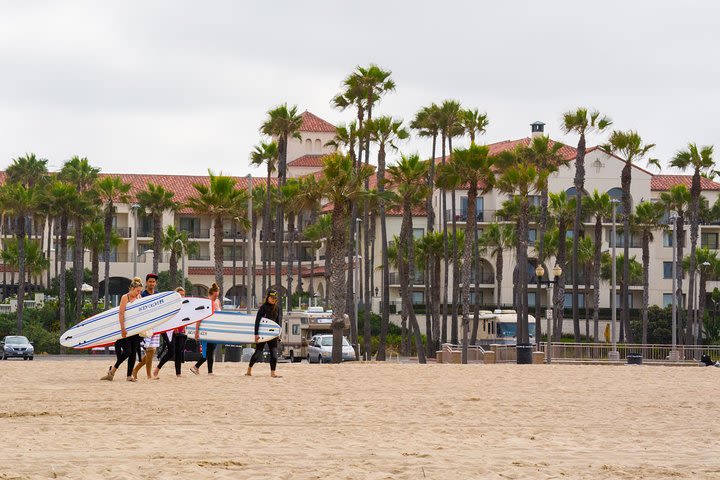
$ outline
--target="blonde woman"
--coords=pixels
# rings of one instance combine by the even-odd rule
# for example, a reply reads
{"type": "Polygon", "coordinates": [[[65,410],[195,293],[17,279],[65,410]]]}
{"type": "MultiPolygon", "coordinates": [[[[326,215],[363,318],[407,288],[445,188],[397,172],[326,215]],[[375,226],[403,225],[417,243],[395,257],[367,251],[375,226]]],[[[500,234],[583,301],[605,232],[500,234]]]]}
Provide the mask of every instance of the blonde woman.
{"type": "Polygon", "coordinates": [[[137,381],[133,376],[133,369],[135,362],[137,339],[138,335],[127,336],[127,332],[125,326],[125,313],[127,305],[139,299],[143,288],[142,280],[136,276],[130,283],[129,292],[121,297],[118,314],[119,318],[119,322],[122,338],[115,342],[116,363],[110,367],[108,372],[101,380],[112,381],[117,370],[124,361],[128,360],[127,369],[127,381],[133,382],[137,381]]]}

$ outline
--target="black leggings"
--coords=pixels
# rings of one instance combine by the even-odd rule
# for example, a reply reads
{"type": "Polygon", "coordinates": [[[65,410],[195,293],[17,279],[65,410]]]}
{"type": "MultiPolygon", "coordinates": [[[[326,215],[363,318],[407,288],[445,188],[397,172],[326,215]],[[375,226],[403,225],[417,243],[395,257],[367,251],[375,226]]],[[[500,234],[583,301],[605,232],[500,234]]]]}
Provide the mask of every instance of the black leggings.
{"type": "Polygon", "coordinates": [[[212,373],[214,361],[214,355],[216,344],[214,343],[207,343],[207,351],[204,358],[202,358],[196,362],[195,367],[200,368],[207,360],[208,368],[208,373],[212,373]]]}
{"type": "Polygon", "coordinates": [[[172,339],[159,363],[157,367],[159,371],[170,359],[174,359],[176,376],[181,374],[181,368],[183,360],[183,354],[187,336],[183,333],[177,333],[173,335],[172,339]]]}
{"type": "Polygon", "coordinates": [[[259,361],[261,360],[265,346],[267,345],[269,349],[270,353],[270,365],[272,373],[276,370],[278,355],[278,340],[279,339],[275,338],[267,342],[261,342],[256,344],[256,348],[251,358],[249,366],[251,368],[259,361]]]}
{"type": "Polygon", "coordinates": [[[139,335],[133,335],[133,336],[122,338],[116,341],[114,345],[116,357],[115,369],[118,369],[122,363],[126,360],[128,361],[127,368],[127,377],[131,376],[135,365],[136,350],[138,343],[139,335]]]}

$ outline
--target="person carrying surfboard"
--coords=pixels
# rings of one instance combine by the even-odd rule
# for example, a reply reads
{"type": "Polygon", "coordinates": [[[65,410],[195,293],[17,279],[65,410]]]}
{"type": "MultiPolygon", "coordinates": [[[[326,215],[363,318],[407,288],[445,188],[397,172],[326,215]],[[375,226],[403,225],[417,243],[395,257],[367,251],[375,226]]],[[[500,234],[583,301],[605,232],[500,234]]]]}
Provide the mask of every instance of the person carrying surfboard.
{"type": "Polygon", "coordinates": [[[270,357],[271,377],[278,378],[282,376],[276,374],[276,370],[278,355],[278,338],[274,338],[266,342],[259,342],[259,331],[261,320],[264,318],[277,322],[280,314],[278,302],[278,295],[276,289],[269,289],[265,298],[265,301],[258,311],[256,317],[254,330],[256,346],[255,351],[252,356],[245,376],[252,376],[252,368],[262,357],[265,346],[268,346],[270,353],[270,357]]]}
{"type": "MultiPolygon", "coordinates": [[[[185,333],[185,327],[181,327],[174,330],[169,344],[158,365],[153,372],[153,377],[158,378],[160,371],[166,362],[174,358],[176,377],[180,378],[183,360],[183,353],[187,337],[185,333]]],[[[182,297],[185,297],[185,291],[183,287],[178,287],[174,290],[179,293],[182,297]]]]}
{"type": "MultiPolygon", "coordinates": [[[[138,337],[138,343],[136,349],[139,355],[141,347],[144,341],[145,355],[139,357],[139,362],[133,370],[132,375],[136,380],[139,371],[144,365],[146,368],[146,372],[148,380],[157,380],[158,376],[152,377],[152,362],[156,351],[160,345],[160,334],[153,334],[152,329],[148,331],[150,336],[143,339],[138,337]]],[[[152,273],[146,274],[146,285],[141,294],[143,298],[157,293],[156,288],[158,275],[152,273]]],[[[167,336],[163,334],[165,341],[169,344],[167,336]]]]}
{"type": "Polygon", "coordinates": [[[118,314],[122,338],[116,341],[114,345],[116,356],[116,363],[110,367],[107,374],[100,379],[103,380],[112,381],[117,370],[124,361],[128,360],[127,369],[127,381],[138,381],[132,376],[136,353],[135,349],[136,343],[135,335],[128,337],[125,327],[125,312],[128,304],[140,298],[143,285],[140,278],[136,277],[130,282],[129,292],[121,297],[118,314]]]}
{"type": "MultiPolygon", "coordinates": [[[[213,375],[214,355],[216,344],[203,342],[201,347],[203,355],[190,369],[193,374],[199,375],[199,369],[207,360],[208,370],[208,375],[213,375]]],[[[219,286],[214,282],[208,290],[208,298],[213,302],[213,311],[221,310],[221,305],[218,299],[219,293],[219,286]]],[[[199,336],[201,321],[197,325],[195,332],[195,337],[196,343],[200,341],[199,336]]]]}

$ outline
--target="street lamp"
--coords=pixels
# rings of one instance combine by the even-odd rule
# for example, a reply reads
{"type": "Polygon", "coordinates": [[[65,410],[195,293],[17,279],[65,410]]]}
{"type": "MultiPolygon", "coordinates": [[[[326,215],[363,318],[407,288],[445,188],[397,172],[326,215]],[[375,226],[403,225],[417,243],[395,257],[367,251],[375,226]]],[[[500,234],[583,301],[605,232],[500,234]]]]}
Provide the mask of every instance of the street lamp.
{"type": "Polygon", "coordinates": [[[138,211],[141,206],[137,203],[133,203],[130,207],[133,213],[134,217],[133,248],[133,278],[137,277],[137,238],[138,234],[137,230],[138,226],[138,211]]]}
{"type": "Polygon", "coordinates": [[[252,249],[251,237],[252,239],[255,233],[253,226],[253,197],[252,174],[247,174],[248,184],[248,212],[247,214],[250,227],[250,234],[246,236],[246,253],[245,262],[247,277],[248,279],[246,287],[246,314],[251,315],[252,300],[255,293],[255,271],[250,272],[250,266],[249,262],[252,255],[254,259],[254,251],[250,250],[252,249]],[[252,293],[250,287],[252,284],[252,293]]]}
{"type": "MultiPolygon", "coordinates": [[[[553,280],[544,280],[541,278],[545,275],[545,271],[541,263],[538,263],[535,272],[537,280],[537,287],[536,302],[539,302],[539,294],[541,289],[541,285],[546,285],[547,287],[553,286],[558,284],[562,273],[562,269],[557,263],[553,269],[553,280]]],[[[551,335],[552,331],[551,326],[551,320],[550,316],[546,315],[547,325],[546,331],[547,339],[547,348],[546,359],[547,363],[551,363],[551,351],[552,339],[551,335]]],[[[555,305],[552,303],[552,320],[554,321],[556,317],[555,305]]],[[[550,295],[550,290],[548,287],[548,304],[552,302],[552,298],[550,295]]],[[[539,321],[540,323],[540,318],[536,318],[536,326],[539,321]]],[[[540,339],[538,336],[538,346],[540,343],[540,339]]]]}
{"type": "MultiPolygon", "coordinates": [[[[703,319],[698,317],[698,314],[700,310],[700,305],[703,305],[703,311],[706,304],[705,294],[701,297],[698,291],[698,296],[697,311],[694,315],[696,328],[695,337],[695,345],[699,345],[701,342],[702,325],[703,319]]],[[[700,282],[702,282],[708,270],[712,266],[707,260],[702,263],[700,267],[701,275],[700,282]]]]}
{"type": "Polygon", "coordinates": [[[184,289],[185,287],[185,246],[181,239],[179,239],[179,238],[175,240],[175,244],[179,244],[181,248],[181,281],[180,283],[182,288],[184,289]]]}
{"type": "MultiPolygon", "coordinates": [[[[621,202],[617,199],[613,198],[611,201],[612,211],[612,231],[611,240],[612,244],[611,267],[611,278],[612,286],[610,302],[611,306],[611,333],[612,349],[608,354],[608,359],[612,361],[619,361],[620,356],[617,350],[616,337],[616,320],[617,316],[616,307],[616,288],[617,283],[616,272],[616,245],[617,241],[616,226],[616,215],[617,205],[621,202]]],[[[626,237],[628,232],[624,232],[625,237],[626,237]]],[[[627,242],[627,237],[623,240],[627,242]]]]}

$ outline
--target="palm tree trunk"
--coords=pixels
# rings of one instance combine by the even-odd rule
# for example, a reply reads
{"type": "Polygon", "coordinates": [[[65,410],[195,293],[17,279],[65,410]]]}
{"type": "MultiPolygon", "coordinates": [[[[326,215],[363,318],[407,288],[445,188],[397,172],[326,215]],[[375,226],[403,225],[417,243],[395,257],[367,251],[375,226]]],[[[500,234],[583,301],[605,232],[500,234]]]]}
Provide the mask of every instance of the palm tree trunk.
{"type": "MultiPolygon", "coordinates": [[[[288,299],[292,299],[293,289],[292,291],[293,274],[292,270],[294,265],[294,240],[295,218],[295,214],[288,214],[288,223],[289,245],[288,252],[287,275],[287,291],[288,299]]],[[[292,301],[289,301],[289,306],[288,310],[292,310],[292,301]]]]}
{"type": "Polygon", "coordinates": [[[527,301],[527,288],[528,280],[527,275],[528,253],[528,239],[529,207],[525,197],[521,202],[519,220],[517,230],[517,257],[518,265],[516,269],[517,275],[516,287],[517,291],[516,307],[517,311],[517,344],[526,344],[530,341],[527,332],[527,317],[525,316],[527,301]]]}
{"type": "Polygon", "coordinates": [[[575,164],[576,167],[574,181],[576,204],[575,215],[573,227],[572,260],[571,259],[573,277],[572,282],[572,301],[573,323],[574,334],[576,343],[580,341],[579,306],[579,279],[578,248],[580,235],[580,231],[582,227],[582,199],[584,191],[585,169],[584,162],[586,150],[586,141],[584,132],[582,132],[579,139],[575,164]]]}
{"type": "Polygon", "coordinates": [[[112,225],[113,203],[111,199],[106,207],[104,222],[104,301],[104,306],[106,310],[109,306],[109,290],[110,268],[110,243],[112,232],[112,225]]]}
{"type": "Polygon", "coordinates": [[[700,176],[700,170],[696,167],[695,169],[691,185],[691,206],[689,211],[691,224],[690,233],[690,248],[689,271],[688,300],[688,320],[693,337],[693,343],[697,345],[701,336],[702,317],[698,318],[695,317],[696,308],[695,305],[695,280],[696,258],[696,250],[699,226],[698,212],[699,206],[699,199],[701,191],[700,176]]]}
{"type": "Polygon", "coordinates": [[[271,166],[269,163],[268,166],[266,180],[266,194],[263,217],[262,237],[261,258],[263,265],[263,296],[265,295],[269,287],[268,283],[269,265],[269,254],[270,222],[270,206],[271,184],[271,166]]]}
{"type": "Polygon", "coordinates": [[[82,286],[84,278],[84,254],[83,243],[82,220],[81,218],[76,218],[75,231],[74,260],[73,267],[76,292],[75,315],[75,320],[80,321],[82,316],[83,302],[83,297],[82,286]]]}
{"type": "Polygon", "coordinates": [[[682,295],[682,282],[684,274],[682,264],[684,249],[684,243],[685,236],[684,232],[685,218],[685,212],[678,212],[677,226],[678,230],[677,235],[677,243],[676,247],[677,253],[677,260],[679,264],[679,268],[676,269],[677,279],[677,287],[676,296],[678,304],[678,311],[680,314],[678,317],[677,325],[683,335],[683,342],[688,345],[691,341],[691,340],[686,329],[687,327],[684,322],[682,316],[684,310],[682,307],[683,296],[682,295]]]}
{"type": "Polygon", "coordinates": [[[631,175],[631,165],[628,161],[622,171],[621,179],[623,214],[623,233],[624,237],[623,252],[624,256],[623,265],[623,278],[620,303],[621,307],[621,323],[625,331],[625,341],[630,343],[629,312],[629,304],[628,299],[629,293],[628,289],[629,269],[629,250],[631,238],[630,223],[631,206],[630,199],[631,175]]]}
{"type": "Polygon", "coordinates": [[[599,342],[599,313],[600,291],[601,261],[602,255],[601,251],[602,243],[602,218],[599,214],[596,218],[594,237],[594,249],[593,272],[594,289],[593,296],[593,332],[594,342],[599,342]]]}
{"type": "Polygon", "coordinates": [[[501,245],[496,252],[496,269],[497,297],[497,301],[496,305],[499,309],[501,305],[501,288],[503,277],[504,264],[504,260],[503,256],[504,254],[504,250],[501,245]]]}
{"type": "MultiPolygon", "coordinates": [[[[458,260],[457,229],[456,194],[454,187],[451,191],[451,206],[452,226],[453,236],[452,247],[453,269],[452,311],[452,316],[451,320],[452,326],[452,343],[457,344],[459,339],[458,308],[458,298],[460,278],[460,266],[458,260]]],[[[448,136],[448,142],[450,154],[452,155],[452,136],[448,136]]]]}
{"type": "Polygon", "coordinates": [[[586,337],[585,342],[590,342],[590,307],[589,296],[591,289],[591,284],[592,260],[585,265],[585,270],[584,274],[585,282],[584,305],[585,309],[585,335],[586,337]]]}
{"type": "MultiPolygon", "coordinates": [[[[444,251],[443,250],[444,260],[443,298],[442,311],[442,343],[447,343],[447,313],[448,299],[449,277],[449,262],[450,258],[448,253],[447,214],[447,205],[446,190],[441,188],[442,227],[444,251]]],[[[441,136],[441,145],[442,165],[446,165],[446,135],[444,131],[441,136]]]]}
{"type": "Polygon", "coordinates": [[[330,262],[330,278],[327,288],[329,295],[330,307],[333,312],[332,316],[333,340],[332,363],[338,363],[342,362],[342,338],[345,324],[344,317],[347,311],[346,294],[345,256],[347,252],[347,238],[348,204],[335,204],[332,213],[332,229],[329,241],[329,252],[326,252],[326,264],[328,257],[330,262]]]}
{"type": "MultiPolygon", "coordinates": [[[[432,301],[433,327],[433,339],[435,343],[434,348],[434,353],[440,349],[440,340],[441,336],[440,327],[440,317],[441,293],[440,288],[434,288],[432,291],[433,303],[432,301]]],[[[441,283],[441,257],[438,255],[433,255],[434,262],[433,271],[433,285],[439,287],[441,283]]]]}
{"type": "Polygon", "coordinates": [[[561,340],[562,332],[564,317],[564,301],[566,270],[566,237],[567,227],[565,219],[561,218],[558,223],[558,241],[557,264],[561,267],[563,272],[560,277],[560,279],[554,290],[554,302],[556,314],[553,338],[557,341],[561,340]]]}
{"type": "Polygon", "coordinates": [[[650,259],[649,253],[650,235],[648,231],[644,229],[642,239],[642,252],[643,274],[643,288],[642,311],[642,343],[646,345],[648,337],[648,317],[649,295],[649,269],[650,259]]]}
{"type": "MultiPolygon", "coordinates": [[[[157,274],[159,271],[159,265],[162,254],[162,214],[154,214],[153,217],[153,246],[154,250],[153,255],[153,273],[157,274]]],[[[221,294],[223,293],[221,290],[221,294]]]]}
{"type": "MultiPolygon", "coordinates": [[[[380,219],[381,237],[380,241],[381,245],[382,281],[381,313],[380,334],[376,359],[383,362],[386,358],[386,345],[389,326],[389,304],[390,300],[389,287],[389,268],[388,247],[386,211],[384,199],[380,198],[378,205],[380,219]]],[[[383,147],[378,154],[378,192],[382,195],[385,190],[384,180],[385,170],[385,151],[383,147]]],[[[366,351],[370,348],[366,344],[366,351]]]]}
{"type": "MultiPolygon", "coordinates": [[[[462,275],[462,330],[463,334],[462,341],[461,363],[467,364],[468,360],[468,349],[470,317],[470,288],[472,269],[474,248],[475,244],[477,222],[476,209],[476,204],[477,190],[476,186],[471,184],[468,193],[468,207],[463,252],[462,275]]],[[[480,280],[476,279],[476,283],[480,280]]]]}
{"type": "Polygon", "coordinates": [[[179,285],[178,276],[178,270],[177,253],[173,245],[170,250],[169,265],[169,279],[171,287],[174,288],[179,285]]]}
{"type": "MultiPolygon", "coordinates": [[[[284,214],[282,202],[278,202],[276,209],[275,228],[276,228],[275,241],[275,284],[279,287],[282,285],[281,270],[283,258],[284,214]]],[[[280,136],[278,141],[279,153],[279,163],[278,170],[279,182],[278,189],[285,185],[287,150],[287,136],[280,136]]],[[[291,295],[291,292],[287,292],[287,295],[291,295]]]]}
{"type": "Polygon", "coordinates": [[[256,297],[256,257],[257,231],[258,223],[257,216],[254,216],[253,219],[252,232],[251,236],[252,240],[252,257],[251,290],[251,305],[248,307],[252,308],[254,300],[256,297]]]}
{"type": "Polygon", "coordinates": [[[355,309],[355,290],[358,286],[355,285],[355,275],[354,271],[357,267],[355,264],[355,235],[356,229],[355,227],[357,211],[357,205],[353,202],[351,209],[351,213],[350,220],[348,224],[349,232],[347,243],[347,270],[346,291],[347,299],[352,302],[352,306],[348,306],[348,315],[350,322],[350,340],[353,345],[357,344],[358,340],[357,324],[358,320],[355,309]]]}
{"type": "Polygon", "coordinates": [[[412,229],[412,215],[411,206],[406,203],[403,207],[403,221],[401,229],[401,245],[405,245],[407,261],[404,258],[405,256],[398,252],[398,263],[406,264],[406,271],[404,275],[401,275],[401,290],[405,290],[401,294],[405,310],[408,316],[409,326],[412,331],[419,363],[423,364],[427,363],[420,333],[419,327],[412,303],[412,294],[414,271],[414,241],[412,229]]]}
{"type": "Polygon", "coordinates": [[[702,335],[704,320],[704,316],[706,305],[706,285],[707,277],[705,272],[701,268],[700,272],[699,285],[699,292],[698,315],[698,344],[702,346],[702,335]]]}
{"type": "Polygon", "coordinates": [[[17,327],[18,335],[22,335],[23,327],[23,313],[24,305],[25,283],[25,231],[26,233],[25,217],[21,216],[18,225],[17,239],[18,255],[18,288],[17,327]]]}
{"type": "MultiPolygon", "coordinates": [[[[48,215],[47,220],[48,227],[47,242],[47,253],[46,257],[48,260],[48,265],[46,281],[46,288],[49,289],[51,288],[51,272],[50,263],[51,253],[50,253],[53,235],[53,229],[54,221],[53,217],[48,215]]],[[[57,276],[57,269],[56,274],[57,276]]]]}
{"type": "Polygon", "coordinates": [[[94,248],[91,254],[92,255],[91,266],[91,283],[93,288],[92,295],[92,307],[94,312],[98,312],[99,292],[99,251],[94,248]]]}

